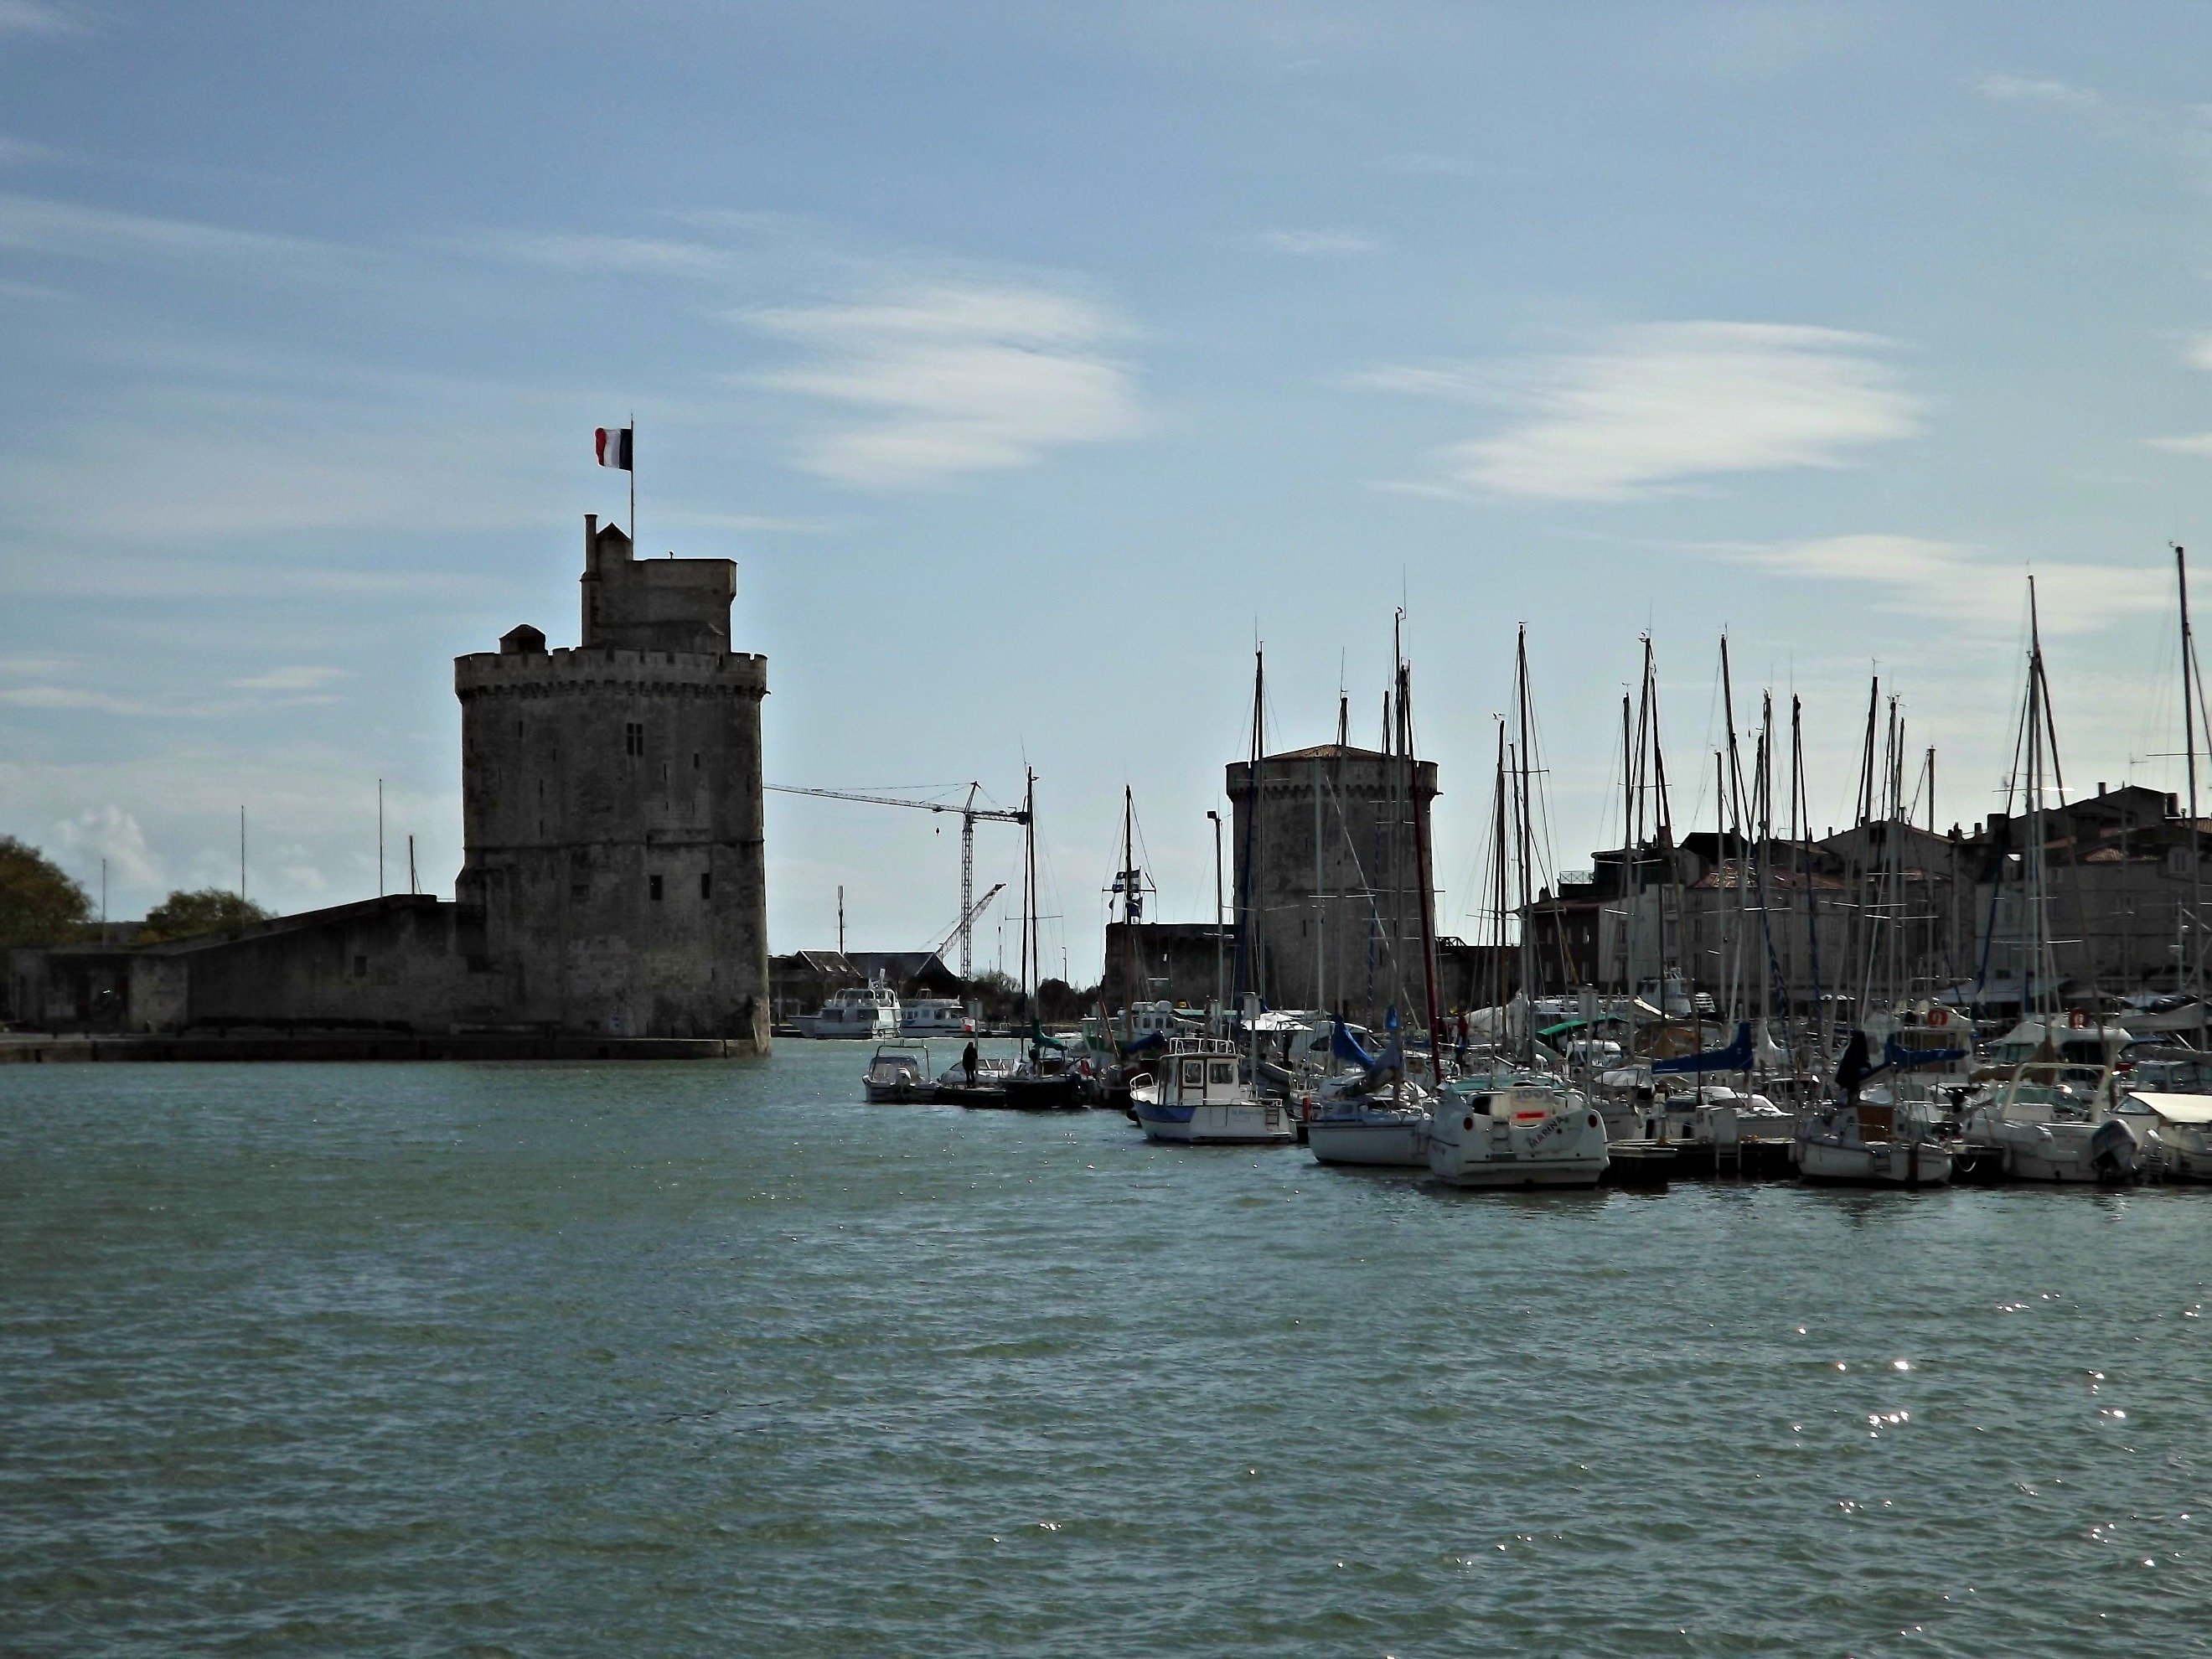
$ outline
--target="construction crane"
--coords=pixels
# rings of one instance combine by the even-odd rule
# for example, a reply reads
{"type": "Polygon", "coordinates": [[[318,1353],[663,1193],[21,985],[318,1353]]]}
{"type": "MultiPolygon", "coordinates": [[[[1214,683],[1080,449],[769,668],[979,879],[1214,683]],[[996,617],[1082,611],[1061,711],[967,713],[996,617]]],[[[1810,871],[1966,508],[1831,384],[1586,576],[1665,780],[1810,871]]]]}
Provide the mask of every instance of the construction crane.
{"type": "Polygon", "coordinates": [[[961,853],[961,910],[963,920],[957,931],[960,946],[959,974],[963,981],[970,977],[972,964],[972,928],[975,915],[982,908],[973,901],[974,851],[974,826],[978,820],[1026,824],[1029,814],[1019,809],[978,808],[975,803],[981,785],[971,781],[964,804],[817,787],[768,785],[764,787],[775,793],[922,810],[935,813],[957,812],[962,819],[961,853]]]}
{"type": "Polygon", "coordinates": [[[1006,884],[1000,882],[994,885],[963,915],[959,923],[928,948],[928,953],[939,955],[957,938],[967,934],[975,922],[1004,889],[1006,884]]]}

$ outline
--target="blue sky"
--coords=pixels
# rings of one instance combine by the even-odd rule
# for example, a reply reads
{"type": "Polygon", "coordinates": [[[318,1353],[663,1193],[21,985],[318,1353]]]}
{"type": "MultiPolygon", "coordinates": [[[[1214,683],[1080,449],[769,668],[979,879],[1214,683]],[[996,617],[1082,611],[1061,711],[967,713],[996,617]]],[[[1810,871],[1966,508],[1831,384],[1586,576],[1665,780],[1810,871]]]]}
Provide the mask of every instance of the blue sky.
{"type": "MultiPolygon", "coordinates": [[[[2068,783],[2179,781],[2168,541],[2203,536],[2212,466],[2212,18],[2197,7],[1127,5],[146,6],[0,0],[0,368],[12,417],[0,481],[0,830],[42,843],[131,915],[173,885],[235,879],[237,806],[248,805],[253,892],[289,910],[374,891],[376,779],[386,780],[391,885],[414,834],[425,886],[447,893],[460,858],[452,659],[526,619],[572,642],[583,513],[622,514],[620,477],[591,465],[590,430],[636,412],[645,545],[738,560],[738,641],[770,657],[767,770],[774,781],[869,787],[981,781],[1002,801],[1036,765],[1055,952],[1090,968],[1127,782],[1168,920],[1207,915],[1220,766],[1243,753],[1254,638],[1267,645],[1273,744],[1326,738],[1341,683],[1370,741],[1402,602],[1425,751],[1440,761],[1441,923],[1464,933],[1516,623],[1528,623],[1560,866],[1579,867],[1614,817],[1618,701],[1648,627],[1659,647],[1678,818],[1709,823],[1717,639],[1729,629],[1743,707],[1765,685],[1806,698],[1817,818],[1847,813],[1869,672],[1902,696],[1912,746],[1936,745],[1943,824],[1994,811],[2008,757],[2027,570],[2039,574],[2068,783]]],[[[912,949],[951,927],[957,839],[927,815],[772,799],[770,934],[777,950],[829,943],[842,882],[854,945],[912,949]]],[[[1012,874],[1012,836],[983,830],[982,879],[1012,874]]]]}

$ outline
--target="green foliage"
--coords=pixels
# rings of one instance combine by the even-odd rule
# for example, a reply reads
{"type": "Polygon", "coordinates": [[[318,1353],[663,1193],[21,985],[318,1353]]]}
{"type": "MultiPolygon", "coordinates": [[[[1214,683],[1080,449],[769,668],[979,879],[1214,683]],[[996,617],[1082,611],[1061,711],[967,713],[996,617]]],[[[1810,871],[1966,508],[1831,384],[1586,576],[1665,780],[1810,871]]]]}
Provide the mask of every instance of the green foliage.
{"type": "Polygon", "coordinates": [[[91,915],[91,903],[84,890],[37,849],[10,836],[0,836],[0,945],[49,945],[73,939],[91,915]]]}
{"type": "Polygon", "coordinates": [[[149,912],[138,938],[139,943],[152,944],[237,928],[270,919],[272,913],[224,889],[207,888],[199,890],[174,890],[158,906],[149,912]]]}

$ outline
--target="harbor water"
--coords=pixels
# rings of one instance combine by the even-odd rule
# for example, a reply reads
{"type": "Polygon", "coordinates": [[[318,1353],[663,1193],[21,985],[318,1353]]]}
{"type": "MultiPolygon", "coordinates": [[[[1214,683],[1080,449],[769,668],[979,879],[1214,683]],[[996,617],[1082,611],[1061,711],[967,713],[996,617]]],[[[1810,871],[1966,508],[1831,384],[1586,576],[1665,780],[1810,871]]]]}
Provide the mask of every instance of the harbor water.
{"type": "Polygon", "coordinates": [[[1407,1176],[1322,1170],[1304,1152],[1151,1147],[1119,1115],[1026,1115],[859,1103],[865,1045],[792,1043],[757,1065],[0,1067],[0,1650],[11,1654],[1590,1654],[2186,1652],[2212,1644],[2212,1193],[2184,1188],[1831,1192],[1784,1184],[1679,1183],[1664,1194],[1459,1194],[1407,1176]]]}

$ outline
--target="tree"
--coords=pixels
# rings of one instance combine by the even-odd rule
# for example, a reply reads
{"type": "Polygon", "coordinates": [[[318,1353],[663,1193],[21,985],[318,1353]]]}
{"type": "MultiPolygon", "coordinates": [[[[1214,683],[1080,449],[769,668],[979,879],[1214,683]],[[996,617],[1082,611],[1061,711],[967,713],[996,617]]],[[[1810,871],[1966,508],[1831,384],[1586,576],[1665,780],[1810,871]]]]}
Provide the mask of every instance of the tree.
{"type": "Polygon", "coordinates": [[[0,836],[0,945],[44,945],[63,943],[75,936],[91,915],[91,902],[84,890],[39,850],[11,836],[0,836]]]}
{"type": "Polygon", "coordinates": [[[1020,990],[1016,980],[1000,969],[987,969],[975,975],[968,983],[968,994],[981,1003],[987,1020],[1002,1023],[1012,1018],[1020,1000],[1020,990]]]}
{"type": "Polygon", "coordinates": [[[138,943],[152,944],[238,928],[270,919],[273,913],[227,890],[212,887],[196,890],[175,890],[148,914],[138,936],[138,943]]]}

